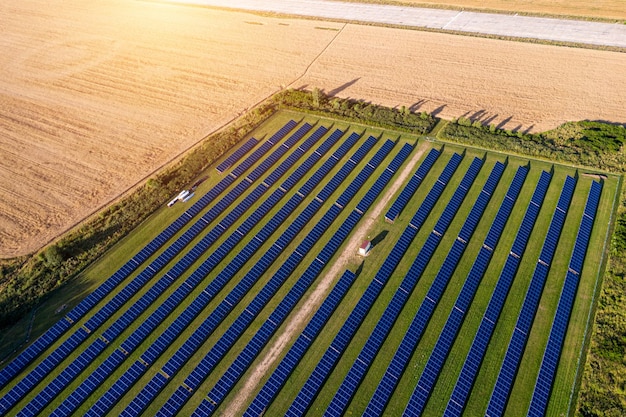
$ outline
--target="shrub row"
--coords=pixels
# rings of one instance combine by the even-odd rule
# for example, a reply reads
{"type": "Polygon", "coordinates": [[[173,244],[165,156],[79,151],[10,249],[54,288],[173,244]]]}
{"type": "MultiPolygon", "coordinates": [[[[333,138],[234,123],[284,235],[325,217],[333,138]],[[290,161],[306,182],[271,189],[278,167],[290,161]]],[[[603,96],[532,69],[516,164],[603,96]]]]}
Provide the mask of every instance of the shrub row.
{"type": "Polygon", "coordinates": [[[441,138],[470,145],[507,152],[512,152],[567,163],[571,163],[617,173],[626,173],[626,154],[623,150],[626,142],[626,130],[625,126],[592,121],[568,122],[553,130],[536,134],[530,134],[517,131],[504,130],[493,126],[484,126],[478,121],[474,121],[464,118],[460,118],[447,124],[439,134],[441,138]]]}

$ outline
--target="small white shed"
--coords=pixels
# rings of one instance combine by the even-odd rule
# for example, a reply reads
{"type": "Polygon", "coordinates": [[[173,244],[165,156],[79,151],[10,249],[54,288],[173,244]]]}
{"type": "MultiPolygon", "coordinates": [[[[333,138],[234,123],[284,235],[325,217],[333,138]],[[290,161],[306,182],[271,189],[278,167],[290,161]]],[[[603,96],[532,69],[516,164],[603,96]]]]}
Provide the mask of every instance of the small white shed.
{"type": "Polygon", "coordinates": [[[371,243],[372,242],[368,240],[364,240],[359,249],[359,255],[363,256],[367,256],[372,246],[371,243]]]}

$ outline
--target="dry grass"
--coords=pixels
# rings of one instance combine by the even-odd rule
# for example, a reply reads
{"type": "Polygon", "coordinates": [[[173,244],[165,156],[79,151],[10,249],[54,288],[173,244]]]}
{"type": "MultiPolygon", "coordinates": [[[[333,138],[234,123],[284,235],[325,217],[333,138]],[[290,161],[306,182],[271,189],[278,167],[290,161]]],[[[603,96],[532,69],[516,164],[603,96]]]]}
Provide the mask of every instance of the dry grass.
{"type": "MultiPolygon", "coordinates": [[[[434,1],[422,0],[392,0],[393,2],[411,4],[418,6],[424,6],[464,8],[469,8],[490,11],[521,12],[521,13],[554,15],[608,19],[626,19],[626,9],[623,0],[597,0],[593,1],[577,0],[466,0],[438,0],[434,1]]],[[[362,2],[368,2],[385,3],[385,0],[356,0],[362,2]]]]}
{"type": "Polygon", "coordinates": [[[541,130],[554,127],[567,120],[596,119],[624,122],[626,71],[626,54],[536,45],[369,26],[346,25],[343,30],[323,30],[319,27],[341,29],[343,24],[292,19],[282,19],[204,8],[122,0],[72,0],[52,5],[42,0],[8,1],[0,3],[0,15],[9,16],[0,27],[0,46],[3,52],[0,77],[0,257],[9,257],[34,251],[139,182],[218,127],[286,85],[320,87],[328,92],[392,106],[413,105],[413,109],[439,112],[444,117],[467,115],[513,128],[541,130]]]}

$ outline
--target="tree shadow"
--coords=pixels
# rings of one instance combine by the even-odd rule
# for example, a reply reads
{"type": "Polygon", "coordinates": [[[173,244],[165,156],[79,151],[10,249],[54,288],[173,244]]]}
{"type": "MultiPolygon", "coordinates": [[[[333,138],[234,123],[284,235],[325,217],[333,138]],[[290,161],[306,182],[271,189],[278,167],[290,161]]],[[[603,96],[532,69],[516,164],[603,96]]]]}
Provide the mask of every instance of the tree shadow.
{"type": "Polygon", "coordinates": [[[532,124],[526,128],[523,132],[525,134],[529,134],[531,131],[535,126],[536,125],[532,124]]]}
{"type": "Polygon", "coordinates": [[[501,121],[496,127],[498,129],[503,129],[506,124],[507,124],[512,120],[512,116],[509,116],[501,121]]]}
{"type": "Polygon", "coordinates": [[[331,90],[326,94],[329,96],[334,96],[339,93],[351,86],[355,84],[362,77],[360,77],[353,79],[353,80],[343,84],[335,89],[331,90]]]}
{"type": "Polygon", "coordinates": [[[482,109],[475,112],[475,113],[468,117],[472,122],[479,120],[484,116],[486,115],[486,110],[482,109]]]}
{"type": "Polygon", "coordinates": [[[428,102],[428,100],[424,99],[420,99],[420,100],[410,106],[409,109],[411,112],[415,112],[419,110],[422,106],[428,102]]]}
{"type": "Polygon", "coordinates": [[[488,117],[481,122],[485,125],[490,125],[498,116],[498,114],[491,115],[493,116],[488,117]]]}
{"type": "Polygon", "coordinates": [[[445,104],[443,104],[435,109],[431,112],[431,116],[435,117],[443,111],[447,105],[445,104]]]}

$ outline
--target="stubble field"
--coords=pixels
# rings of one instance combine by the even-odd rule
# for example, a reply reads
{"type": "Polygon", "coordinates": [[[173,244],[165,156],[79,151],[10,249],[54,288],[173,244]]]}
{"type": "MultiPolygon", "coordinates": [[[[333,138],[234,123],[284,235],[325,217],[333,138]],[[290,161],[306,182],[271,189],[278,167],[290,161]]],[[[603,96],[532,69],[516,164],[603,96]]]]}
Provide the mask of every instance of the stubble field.
{"type": "Polygon", "coordinates": [[[623,122],[626,92],[616,87],[626,82],[626,54],[518,43],[405,30],[305,20],[271,18],[249,14],[157,3],[104,0],[93,2],[74,0],[53,5],[39,0],[1,3],[0,48],[6,58],[0,69],[0,257],[10,257],[34,251],[142,180],[211,132],[266,97],[284,87],[319,87],[338,96],[355,98],[391,106],[412,106],[413,110],[436,111],[442,117],[470,116],[508,128],[537,131],[552,128],[567,120],[592,119],[623,122]]]}

